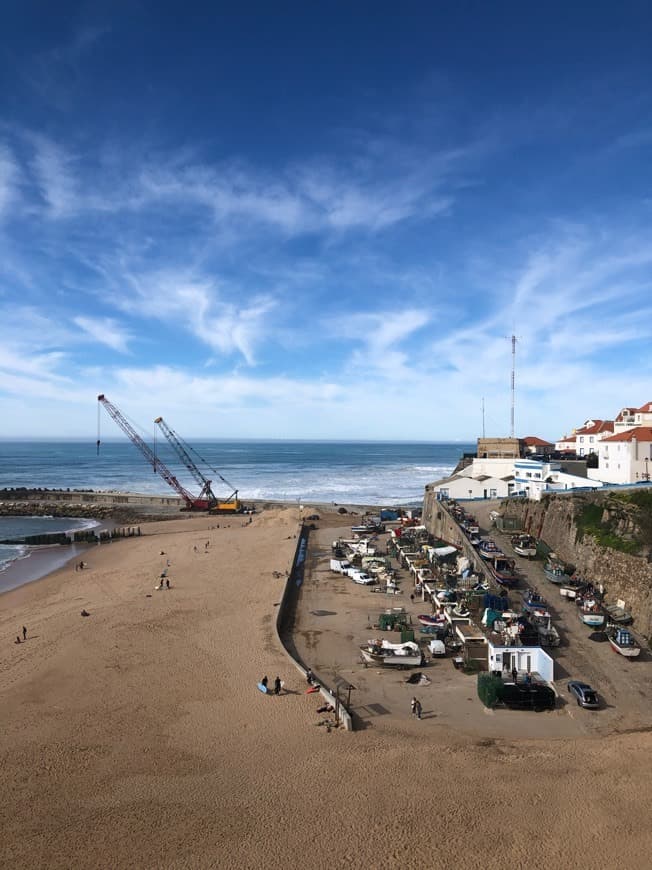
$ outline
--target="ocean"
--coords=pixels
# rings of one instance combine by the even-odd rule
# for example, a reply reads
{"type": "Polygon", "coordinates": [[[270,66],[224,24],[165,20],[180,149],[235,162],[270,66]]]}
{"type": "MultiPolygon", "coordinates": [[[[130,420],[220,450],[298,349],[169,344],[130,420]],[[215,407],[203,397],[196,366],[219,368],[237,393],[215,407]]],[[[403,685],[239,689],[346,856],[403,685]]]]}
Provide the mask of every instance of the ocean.
{"type": "MultiPolygon", "coordinates": [[[[422,501],[425,484],[449,475],[464,452],[473,450],[475,445],[455,443],[226,440],[188,442],[207,465],[197,462],[218,497],[228,497],[236,488],[242,500],[251,499],[390,506],[418,504],[422,501]]],[[[166,495],[172,492],[167,483],[151,469],[138,449],[127,441],[103,441],[98,454],[94,441],[0,441],[0,489],[19,487],[27,488],[117,490],[166,495]]],[[[150,446],[189,492],[198,494],[200,487],[165,440],[150,446]]],[[[0,550],[0,563],[26,555],[23,547],[0,550]]],[[[19,529],[35,527],[35,521],[15,518],[19,529]]],[[[15,535],[40,533],[36,531],[18,531],[15,535]]],[[[52,532],[62,530],[51,525],[51,519],[47,524],[52,532]]],[[[0,539],[11,537],[0,530],[0,539]]]]}

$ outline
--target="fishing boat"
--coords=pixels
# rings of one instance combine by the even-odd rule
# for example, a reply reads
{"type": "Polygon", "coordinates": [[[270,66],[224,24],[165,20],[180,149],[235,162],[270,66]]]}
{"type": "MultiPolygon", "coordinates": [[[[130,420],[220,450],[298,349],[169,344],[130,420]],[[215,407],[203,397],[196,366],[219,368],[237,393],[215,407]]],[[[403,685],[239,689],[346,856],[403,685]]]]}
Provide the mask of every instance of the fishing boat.
{"type": "Polygon", "coordinates": [[[401,644],[393,644],[384,640],[371,640],[359,647],[364,661],[368,664],[404,668],[421,666],[423,662],[423,655],[417,643],[413,642],[408,642],[401,644]]]}
{"type": "Polygon", "coordinates": [[[511,538],[511,544],[513,549],[518,555],[529,558],[534,558],[537,554],[537,543],[535,538],[530,535],[524,534],[526,535],[516,535],[511,538]]]}
{"type": "Polygon", "coordinates": [[[490,539],[482,539],[478,546],[478,550],[482,558],[489,559],[496,555],[503,556],[504,554],[494,541],[490,539]]]}
{"type": "Polygon", "coordinates": [[[445,617],[443,613],[433,614],[435,615],[423,614],[417,615],[417,620],[424,626],[439,626],[443,625],[446,621],[445,617]]]}
{"type": "Polygon", "coordinates": [[[563,571],[563,566],[559,563],[549,559],[545,564],[543,569],[545,577],[551,582],[558,585],[568,582],[569,576],[563,571]]]}
{"type": "Polygon", "coordinates": [[[640,646],[636,643],[631,633],[627,630],[619,627],[614,626],[606,631],[607,637],[613,649],[617,652],[626,657],[631,658],[636,657],[640,654],[641,650],[640,646]]]}
{"type": "Polygon", "coordinates": [[[593,598],[582,599],[582,601],[579,605],[579,619],[585,624],[592,627],[602,627],[605,623],[605,615],[601,610],[597,600],[593,598]]]}
{"type": "Polygon", "coordinates": [[[559,647],[561,640],[558,630],[552,623],[551,616],[548,611],[535,610],[530,612],[530,618],[531,624],[536,628],[542,646],[547,647],[559,647]]]}
{"type": "Polygon", "coordinates": [[[633,615],[623,608],[617,605],[611,605],[603,604],[603,610],[610,621],[622,625],[630,625],[633,621],[633,615]]]}
{"type": "Polygon", "coordinates": [[[506,557],[504,554],[500,553],[487,558],[487,564],[490,571],[497,583],[508,588],[514,587],[520,579],[520,575],[516,569],[514,560],[506,557]]]}
{"type": "Polygon", "coordinates": [[[523,592],[523,609],[528,612],[544,612],[548,610],[548,605],[544,598],[535,589],[529,588],[523,592]]]}

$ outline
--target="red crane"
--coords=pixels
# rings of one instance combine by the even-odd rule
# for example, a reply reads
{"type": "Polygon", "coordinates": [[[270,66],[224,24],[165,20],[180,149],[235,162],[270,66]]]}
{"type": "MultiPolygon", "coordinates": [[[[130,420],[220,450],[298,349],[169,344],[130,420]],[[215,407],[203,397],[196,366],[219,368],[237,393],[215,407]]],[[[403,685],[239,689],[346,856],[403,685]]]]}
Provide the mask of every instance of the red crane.
{"type": "Polygon", "coordinates": [[[158,457],[140,436],[116,406],[112,403],[101,393],[98,397],[98,401],[123,431],[135,446],[139,449],[153,469],[157,473],[174,489],[185,502],[186,510],[207,510],[210,506],[208,499],[196,498],[180,483],[176,477],[158,457]]]}
{"type": "Polygon", "coordinates": [[[214,507],[217,503],[217,499],[211,487],[211,481],[206,478],[198,468],[185,444],[177,433],[173,430],[169,426],[163,418],[159,416],[154,421],[161,429],[173,448],[177,453],[179,457],[196,481],[202,488],[199,497],[200,500],[206,498],[208,508],[214,507]]]}

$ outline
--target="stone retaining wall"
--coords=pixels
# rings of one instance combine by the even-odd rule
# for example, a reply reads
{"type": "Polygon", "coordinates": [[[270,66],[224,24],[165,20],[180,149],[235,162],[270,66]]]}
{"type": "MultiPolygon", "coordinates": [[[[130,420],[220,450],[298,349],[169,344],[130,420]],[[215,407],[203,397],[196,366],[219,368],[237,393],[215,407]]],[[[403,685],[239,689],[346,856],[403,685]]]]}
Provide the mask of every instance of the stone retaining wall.
{"type": "MultiPolygon", "coordinates": [[[[276,625],[277,636],[284,651],[292,663],[302,675],[306,679],[308,665],[301,660],[296,650],[292,637],[292,628],[295,610],[298,602],[300,588],[303,582],[305,562],[309,537],[309,528],[304,525],[300,529],[297,546],[291,570],[289,574],[280,604],[277,612],[276,625]]],[[[326,701],[334,707],[336,717],[348,732],[353,730],[353,721],[350,713],[342,702],[331,689],[324,685],[323,680],[319,679],[320,692],[326,701]]]]}

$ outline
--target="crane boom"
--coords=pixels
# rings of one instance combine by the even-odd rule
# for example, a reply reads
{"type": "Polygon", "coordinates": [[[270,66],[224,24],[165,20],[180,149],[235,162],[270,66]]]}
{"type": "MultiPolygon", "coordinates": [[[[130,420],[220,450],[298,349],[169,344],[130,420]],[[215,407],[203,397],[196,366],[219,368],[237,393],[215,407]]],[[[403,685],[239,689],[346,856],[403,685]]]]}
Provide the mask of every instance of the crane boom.
{"type": "Polygon", "coordinates": [[[205,478],[195,463],[180,437],[166,422],[160,415],[154,421],[163,432],[165,436],[179,457],[198,484],[202,487],[199,498],[206,498],[209,508],[213,507],[217,503],[217,499],[211,488],[211,481],[205,478]]]}
{"type": "Polygon", "coordinates": [[[178,480],[175,476],[150,448],[116,406],[112,403],[101,393],[98,397],[98,402],[102,404],[107,412],[144,456],[147,462],[152,465],[153,470],[162,476],[165,481],[179,494],[186,504],[187,509],[204,509],[208,507],[207,503],[195,498],[178,480]]]}

